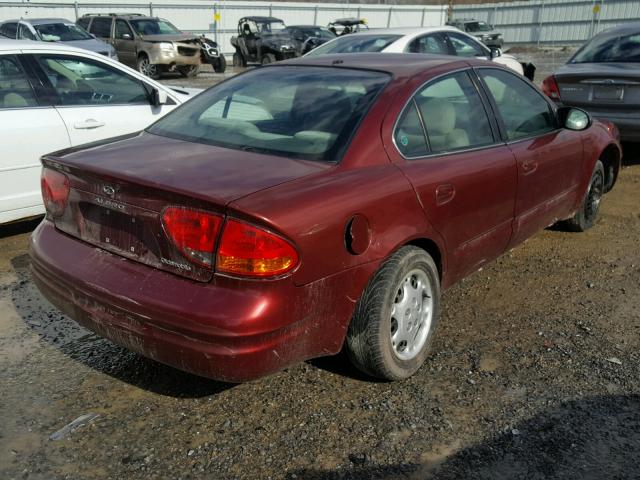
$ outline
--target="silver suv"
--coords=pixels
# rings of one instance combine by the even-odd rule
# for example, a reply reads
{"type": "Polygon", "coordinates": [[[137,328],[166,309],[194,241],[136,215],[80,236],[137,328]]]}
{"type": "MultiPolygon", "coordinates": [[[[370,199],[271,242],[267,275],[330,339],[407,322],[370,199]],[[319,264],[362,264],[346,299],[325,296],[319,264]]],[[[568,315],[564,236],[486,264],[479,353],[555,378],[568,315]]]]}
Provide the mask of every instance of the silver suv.
{"type": "Polygon", "coordinates": [[[201,61],[201,44],[199,38],[192,34],[183,33],[168,21],[163,19],[136,14],[87,14],[80,18],[76,23],[95,36],[104,40],[109,43],[116,49],[119,60],[123,63],[135,68],[142,73],[152,78],[158,78],[163,71],[177,71],[186,77],[195,76],[198,72],[201,61]]]}

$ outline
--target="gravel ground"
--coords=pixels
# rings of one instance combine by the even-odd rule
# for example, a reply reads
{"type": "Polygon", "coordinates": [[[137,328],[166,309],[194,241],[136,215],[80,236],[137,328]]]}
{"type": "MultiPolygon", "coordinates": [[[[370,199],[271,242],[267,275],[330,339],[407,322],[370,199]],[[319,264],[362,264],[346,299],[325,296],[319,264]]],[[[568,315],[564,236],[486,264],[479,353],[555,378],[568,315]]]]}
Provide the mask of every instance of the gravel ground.
{"type": "Polygon", "coordinates": [[[142,358],[92,334],[58,312],[42,298],[28,276],[27,238],[37,221],[0,228],[0,478],[59,479],[105,478],[314,479],[520,479],[565,479],[640,478],[640,312],[640,148],[628,149],[618,184],[602,203],[600,221],[583,235],[548,228],[445,293],[439,331],[426,365],[411,379],[397,383],[375,382],[357,373],[342,355],[303,363],[271,376],[239,386],[201,379],[142,358]],[[89,413],[97,416],[74,429],[63,430],[58,441],[49,438],[74,420],[89,413]]]}

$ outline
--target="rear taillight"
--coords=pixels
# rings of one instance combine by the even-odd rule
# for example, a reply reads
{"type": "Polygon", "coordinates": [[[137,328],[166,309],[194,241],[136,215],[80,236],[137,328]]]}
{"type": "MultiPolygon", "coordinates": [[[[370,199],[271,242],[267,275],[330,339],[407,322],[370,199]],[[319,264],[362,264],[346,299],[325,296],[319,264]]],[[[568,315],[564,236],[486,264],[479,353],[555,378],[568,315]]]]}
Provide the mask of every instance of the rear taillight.
{"type": "Polygon", "coordinates": [[[550,98],[553,100],[558,101],[560,100],[560,91],[558,85],[554,76],[552,74],[543,80],[542,87],[543,92],[550,98]]]}
{"type": "Polygon", "coordinates": [[[41,177],[41,188],[44,205],[48,213],[54,216],[61,216],[66,207],[70,189],[68,177],[64,174],[58,171],[43,166],[41,177]]]}
{"type": "Polygon", "coordinates": [[[162,221],[165,231],[174,244],[188,259],[197,264],[207,267],[212,267],[215,243],[223,220],[221,216],[203,211],[178,207],[167,207],[162,214],[162,221]]]}
{"type": "Polygon", "coordinates": [[[295,248],[286,240],[274,234],[262,229],[237,220],[229,219],[225,225],[218,250],[216,264],[216,271],[236,275],[254,277],[267,277],[281,275],[290,271],[297,266],[299,257],[295,248]]]}

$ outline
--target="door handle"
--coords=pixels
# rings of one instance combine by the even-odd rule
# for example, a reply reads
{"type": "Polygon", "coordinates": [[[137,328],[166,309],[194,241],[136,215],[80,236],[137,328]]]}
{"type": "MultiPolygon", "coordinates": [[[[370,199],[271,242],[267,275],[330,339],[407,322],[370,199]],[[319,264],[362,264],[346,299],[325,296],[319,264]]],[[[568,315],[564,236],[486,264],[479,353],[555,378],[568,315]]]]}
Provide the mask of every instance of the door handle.
{"type": "Polygon", "coordinates": [[[444,205],[449,202],[454,198],[455,194],[455,187],[451,184],[443,184],[437,186],[436,191],[436,202],[438,206],[444,205]]]}
{"type": "Polygon", "coordinates": [[[75,129],[92,129],[101,127],[105,125],[105,122],[96,120],[94,119],[87,119],[83,121],[75,123],[74,126],[75,129]]]}
{"type": "Polygon", "coordinates": [[[521,162],[523,173],[525,174],[529,174],[533,172],[537,169],[538,165],[538,162],[534,160],[526,160],[521,162]]]}

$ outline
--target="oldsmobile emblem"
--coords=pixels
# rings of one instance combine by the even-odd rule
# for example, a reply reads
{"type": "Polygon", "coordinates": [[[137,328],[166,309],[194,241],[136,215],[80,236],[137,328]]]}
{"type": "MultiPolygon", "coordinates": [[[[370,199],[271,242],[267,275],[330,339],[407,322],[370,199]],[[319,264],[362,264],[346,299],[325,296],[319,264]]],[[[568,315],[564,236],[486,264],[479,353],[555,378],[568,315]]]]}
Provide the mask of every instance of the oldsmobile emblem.
{"type": "Polygon", "coordinates": [[[102,188],[103,193],[109,196],[113,196],[115,193],[115,188],[109,185],[103,185],[102,188]]]}

